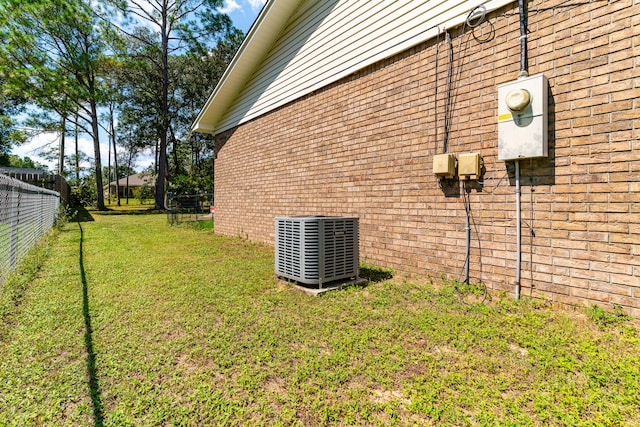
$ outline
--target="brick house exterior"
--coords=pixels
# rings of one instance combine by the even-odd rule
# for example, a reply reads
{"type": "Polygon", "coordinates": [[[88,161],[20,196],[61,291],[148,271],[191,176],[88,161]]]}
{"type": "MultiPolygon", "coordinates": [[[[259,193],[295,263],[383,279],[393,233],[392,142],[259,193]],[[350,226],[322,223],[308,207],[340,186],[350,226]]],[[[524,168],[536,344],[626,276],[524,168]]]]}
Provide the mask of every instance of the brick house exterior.
{"type": "MultiPolygon", "coordinates": [[[[516,259],[516,240],[514,162],[497,160],[497,85],[516,79],[519,68],[519,16],[516,2],[488,12],[483,23],[474,29],[460,25],[448,29],[451,45],[443,33],[228,129],[214,131],[217,154],[215,165],[216,232],[273,244],[274,217],[288,215],[357,215],[360,219],[360,260],[423,277],[461,279],[465,261],[465,202],[469,207],[471,222],[470,281],[484,283],[492,290],[513,293],[516,259]],[[479,152],[485,166],[479,181],[441,183],[432,172],[432,156],[442,153],[447,99],[450,105],[448,151],[454,153],[479,152]],[[451,83],[447,98],[448,69],[452,56],[451,83]]],[[[560,304],[622,306],[625,312],[640,318],[640,47],[640,0],[599,1],[533,0],[528,2],[528,50],[529,74],[543,73],[549,81],[549,157],[521,160],[522,267],[521,272],[522,295],[540,298],[560,304]]]]}

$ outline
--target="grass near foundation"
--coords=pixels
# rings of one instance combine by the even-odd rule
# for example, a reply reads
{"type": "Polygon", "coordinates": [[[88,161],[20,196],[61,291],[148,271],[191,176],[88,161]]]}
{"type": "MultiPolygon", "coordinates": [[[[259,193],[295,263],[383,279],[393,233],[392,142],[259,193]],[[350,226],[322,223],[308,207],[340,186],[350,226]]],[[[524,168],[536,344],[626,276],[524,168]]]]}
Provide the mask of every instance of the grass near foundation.
{"type": "Polygon", "coordinates": [[[620,316],[594,308],[588,315],[550,309],[535,303],[496,297],[482,304],[464,304],[452,285],[387,279],[387,272],[370,267],[366,271],[380,281],[311,298],[274,279],[272,248],[214,235],[208,230],[169,226],[163,214],[126,215],[121,212],[91,213],[93,221],[67,224],[46,249],[47,255],[34,279],[18,286],[8,283],[2,291],[3,310],[0,326],[0,425],[102,425],[106,426],[205,425],[590,425],[640,425],[640,344],[638,330],[620,316]]]}

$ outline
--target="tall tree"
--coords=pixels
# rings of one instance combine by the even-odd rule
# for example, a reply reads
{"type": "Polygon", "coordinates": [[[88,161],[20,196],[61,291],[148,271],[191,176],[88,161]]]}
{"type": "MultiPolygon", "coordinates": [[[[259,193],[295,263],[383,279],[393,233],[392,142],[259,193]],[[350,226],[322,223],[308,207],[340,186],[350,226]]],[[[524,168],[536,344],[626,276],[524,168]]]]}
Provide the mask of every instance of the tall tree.
{"type": "Polygon", "coordinates": [[[155,121],[157,125],[157,137],[159,141],[155,201],[155,209],[164,209],[164,197],[168,172],[167,147],[171,136],[172,122],[175,112],[171,110],[171,99],[170,86],[171,66],[170,55],[182,52],[191,52],[201,57],[206,56],[208,49],[214,41],[234,31],[229,17],[217,11],[223,6],[223,0],[150,0],[146,1],[136,0],[121,1],[117,0],[107,0],[106,2],[137,22],[142,22],[153,28],[142,38],[139,33],[122,28],[128,35],[142,43],[145,54],[141,59],[148,60],[152,64],[159,83],[159,91],[156,95],[157,108],[155,121]]]}
{"type": "Polygon", "coordinates": [[[0,50],[0,75],[5,76],[10,91],[23,93],[33,103],[45,111],[57,115],[61,120],[77,113],[80,119],[79,127],[93,138],[96,189],[98,209],[105,209],[101,168],[98,109],[103,97],[100,79],[100,65],[104,55],[105,45],[100,29],[89,3],[81,0],[3,0],[0,9],[0,30],[3,40],[0,50]]]}
{"type": "MultiPolygon", "coordinates": [[[[6,87],[4,80],[0,74],[0,156],[6,156],[13,145],[24,142],[26,138],[26,134],[18,128],[18,125],[14,117],[18,114],[24,111],[24,106],[25,100],[18,95],[9,93],[6,87]]],[[[0,45],[3,41],[0,36],[0,45]]],[[[0,56],[0,63],[2,59],[0,56]]]]}
{"type": "MultiPolygon", "coordinates": [[[[172,105],[172,110],[176,112],[175,118],[172,124],[172,135],[178,135],[173,141],[174,164],[174,172],[187,174],[193,186],[188,192],[207,190],[211,191],[213,177],[211,167],[211,157],[213,153],[213,141],[211,137],[203,134],[190,132],[190,127],[209,94],[212,87],[217,83],[242,41],[243,35],[240,30],[228,33],[227,37],[218,40],[215,47],[211,48],[206,56],[201,57],[192,53],[187,53],[171,58],[174,64],[171,81],[172,105]],[[182,149],[176,146],[183,145],[182,149]],[[184,157],[180,158],[181,153],[184,157]]],[[[181,183],[186,182],[182,178],[181,183]]]]}
{"type": "MultiPolygon", "coordinates": [[[[113,152],[114,165],[116,173],[115,176],[115,188],[116,192],[117,206],[121,206],[120,195],[118,169],[117,128],[115,124],[116,110],[124,97],[118,86],[118,77],[122,65],[114,58],[104,61],[104,77],[105,85],[108,89],[106,99],[107,112],[106,117],[108,124],[107,131],[109,138],[110,149],[109,153],[113,152]]],[[[107,183],[111,178],[110,174],[107,174],[107,183]]],[[[111,192],[109,187],[109,204],[110,202],[111,192]]],[[[110,157],[108,170],[111,171],[110,161],[110,157]]]]}
{"type": "Polygon", "coordinates": [[[152,44],[153,34],[149,29],[142,27],[136,27],[132,36],[127,36],[126,51],[119,52],[122,58],[117,75],[117,81],[121,96],[119,101],[118,112],[119,141],[124,149],[129,152],[141,152],[147,149],[155,150],[157,159],[158,150],[157,144],[160,127],[158,120],[160,113],[159,95],[161,91],[161,85],[158,70],[152,59],[159,56],[156,46],[152,44]]]}

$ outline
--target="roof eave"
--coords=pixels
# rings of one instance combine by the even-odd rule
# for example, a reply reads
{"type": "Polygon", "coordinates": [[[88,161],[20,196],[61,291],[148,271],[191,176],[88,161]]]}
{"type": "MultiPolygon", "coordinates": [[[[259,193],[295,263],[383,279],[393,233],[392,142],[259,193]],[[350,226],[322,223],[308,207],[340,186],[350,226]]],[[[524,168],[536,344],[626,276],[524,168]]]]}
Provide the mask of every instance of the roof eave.
{"type": "Polygon", "coordinates": [[[292,13],[300,5],[301,0],[269,0],[264,6],[229,65],[191,126],[191,131],[211,134],[215,133],[224,114],[229,106],[235,99],[282,31],[292,13]]]}

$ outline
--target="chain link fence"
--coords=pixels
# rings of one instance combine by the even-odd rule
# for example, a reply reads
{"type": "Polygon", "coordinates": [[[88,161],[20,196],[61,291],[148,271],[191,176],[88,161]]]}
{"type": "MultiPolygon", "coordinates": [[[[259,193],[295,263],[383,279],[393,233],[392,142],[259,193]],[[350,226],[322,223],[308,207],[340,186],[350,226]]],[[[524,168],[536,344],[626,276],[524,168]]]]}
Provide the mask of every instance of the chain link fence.
{"type": "Polygon", "coordinates": [[[60,207],[60,196],[58,192],[35,186],[4,175],[0,173],[0,286],[5,282],[9,274],[36,244],[39,239],[54,225],[60,207]]]}
{"type": "Polygon", "coordinates": [[[214,212],[213,193],[202,192],[194,194],[174,194],[168,193],[167,198],[167,219],[170,224],[177,224],[185,222],[201,221],[206,220],[212,220],[214,212]]]}

